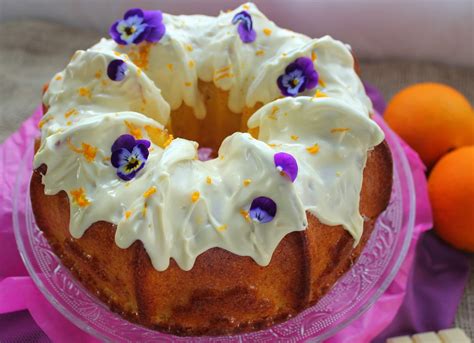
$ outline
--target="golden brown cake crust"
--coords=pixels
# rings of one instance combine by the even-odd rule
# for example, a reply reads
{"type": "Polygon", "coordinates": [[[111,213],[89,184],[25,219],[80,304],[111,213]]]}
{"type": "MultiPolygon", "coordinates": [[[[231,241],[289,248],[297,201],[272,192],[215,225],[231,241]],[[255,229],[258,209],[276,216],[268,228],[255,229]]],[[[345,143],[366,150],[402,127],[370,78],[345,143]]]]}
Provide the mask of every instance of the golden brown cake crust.
{"type": "Polygon", "coordinates": [[[105,222],[94,223],[79,240],[72,238],[69,232],[69,202],[65,191],[52,196],[45,195],[41,175],[46,172],[45,165],[33,172],[30,189],[32,205],[38,227],[43,231],[53,250],[84,286],[109,305],[111,309],[130,320],[149,327],[178,335],[219,335],[240,333],[261,329],[283,321],[317,302],[352,265],[360,254],[372,232],[377,218],[387,205],[391,194],[392,172],[391,156],[388,145],[384,142],[369,153],[364,175],[360,204],[360,213],[366,218],[363,235],[359,245],[353,249],[353,240],[349,233],[341,227],[331,227],[321,224],[315,216],[308,215],[309,226],[305,231],[289,233],[280,243],[274,253],[270,264],[265,267],[257,265],[251,258],[238,256],[218,248],[208,250],[198,257],[194,266],[190,271],[182,271],[172,259],[168,269],[162,272],[155,270],[141,242],[136,242],[126,249],[118,248],[114,242],[115,226],[105,222]]]}

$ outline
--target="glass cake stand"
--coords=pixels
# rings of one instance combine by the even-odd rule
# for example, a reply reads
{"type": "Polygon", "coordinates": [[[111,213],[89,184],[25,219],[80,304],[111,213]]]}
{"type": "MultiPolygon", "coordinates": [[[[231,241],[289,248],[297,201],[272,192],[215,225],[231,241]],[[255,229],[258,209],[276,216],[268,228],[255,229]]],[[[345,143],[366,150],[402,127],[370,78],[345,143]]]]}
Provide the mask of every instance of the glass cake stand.
{"type": "MultiPolygon", "coordinates": [[[[218,337],[219,342],[256,341],[272,341],[280,339],[291,341],[307,340],[318,341],[332,336],[364,313],[383,293],[394,278],[407,252],[412,237],[415,214],[415,195],[413,179],[407,159],[398,139],[379,117],[377,121],[384,131],[393,156],[394,172],[393,188],[389,206],[379,218],[372,236],[357,262],[316,305],[304,311],[295,317],[283,323],[261,331],[235,336],[218,337]]],[[[53,306],[79,328],[104,341],[122,342],[133,341],[184,341],[190,338],[172,336],[148,329],[129,322],[112,312],[99,300],[82,286],[59,261],[35,223],[29,196],[29,181],[32,170],[33,149],[31,148],[24,156],[17,178],[13,201],[13,219],[15,236],[21,256],[32,278],[40,290],[53,306]]],[[[208,337],[194,337],[193,341],[205,342],[214,338],[208,337]]]]}

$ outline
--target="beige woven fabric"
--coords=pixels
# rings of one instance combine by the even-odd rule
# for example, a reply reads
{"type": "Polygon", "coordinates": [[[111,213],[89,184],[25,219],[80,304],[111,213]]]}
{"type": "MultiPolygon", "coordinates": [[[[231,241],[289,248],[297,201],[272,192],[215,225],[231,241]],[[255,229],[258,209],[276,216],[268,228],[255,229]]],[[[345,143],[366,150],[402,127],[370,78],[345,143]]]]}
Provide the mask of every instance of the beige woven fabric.
{"type": "MultiPolygon", "coordinates": [[[[99,40],[99,36],[93,32],[86,32],[51,23],[36,21],[25,21],[0,24],[0,103],[0,143],[19,127],[20,123],[28,117],[40,102],[41,86],[49,80],[54,72],[61,70],[65,65],[75,50],[88,47],[99,40]]],[[[363,78],[379,88],[384,94],[386,99],[390,99],[398,90],[412,83],[431,81],[446,83],[462,91],[473,104],[474,97],[474,68],[463,68],[436,63],[397,60],[389,61],[367,61],[362,61],[363,78]]],[[[470,337],[474,337],[474,273],[471,269],[470,280],[458,311],[455,325],[464,329],[470,337]]],[[[474,267],[474,255],[471,259],[471,267],[474,267]]]]}

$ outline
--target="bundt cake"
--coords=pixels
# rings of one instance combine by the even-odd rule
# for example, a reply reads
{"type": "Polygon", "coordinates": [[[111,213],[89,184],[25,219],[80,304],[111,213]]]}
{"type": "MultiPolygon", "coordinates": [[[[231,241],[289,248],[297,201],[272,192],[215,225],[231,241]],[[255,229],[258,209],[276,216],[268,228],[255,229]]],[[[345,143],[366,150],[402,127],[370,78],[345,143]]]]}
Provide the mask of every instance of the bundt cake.
{"type": "Polygon", "coordinates": [[[391,156],[380,127],[371,118],[372,106],[354,69],[354,60],[348,46],[327,36],[317,40],[276,26],[250,2],[216,17],[167,15],[157,11],[130,10],[110,28],[111,39],[104,39],[86,51],[77,51],[66,68],[51,79],[43,98],[45,113],[40,123],[41,139],[37,144],[30,190],[35,220],[57,255],[83,285],[127,319],[151,328],[180,335],[223,335],[257,330],[281,322],[316,303],[354,263],[374,229],[375,221],[388,204],[391,191],[392,171],[391,156]]]}

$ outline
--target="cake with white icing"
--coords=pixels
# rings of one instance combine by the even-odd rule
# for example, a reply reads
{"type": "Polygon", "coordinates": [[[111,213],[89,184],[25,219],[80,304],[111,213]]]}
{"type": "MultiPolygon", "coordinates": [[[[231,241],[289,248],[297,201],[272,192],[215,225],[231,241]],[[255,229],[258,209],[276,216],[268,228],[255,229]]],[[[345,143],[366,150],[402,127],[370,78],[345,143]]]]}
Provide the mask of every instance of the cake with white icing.
{"type": "Polygon", "coordinates": [[[130,10],[110,28],[111,39],[103,39],[88,50],[76,52],[64,70],[53,77],[43,97],[45,113],[40,123],[41,139],[36,151],[31,187],[32,204],[37,223],[62,261],[93,292],[128,319],[159,330],[186,335],[238,333],[262,328],[286,319],[317,302],[357,258],[370,235],[379,214],[386,208],[391,190],[391,158],[381,130],[371,118],[372,106],[354,69],[354,60],[348,46],[328,36],[317,39],[279,28],[250,3],[216,17],[167,15],[157,11],[130,10]]]}

